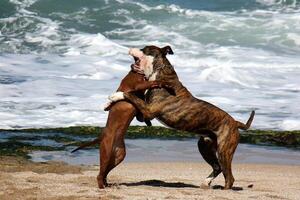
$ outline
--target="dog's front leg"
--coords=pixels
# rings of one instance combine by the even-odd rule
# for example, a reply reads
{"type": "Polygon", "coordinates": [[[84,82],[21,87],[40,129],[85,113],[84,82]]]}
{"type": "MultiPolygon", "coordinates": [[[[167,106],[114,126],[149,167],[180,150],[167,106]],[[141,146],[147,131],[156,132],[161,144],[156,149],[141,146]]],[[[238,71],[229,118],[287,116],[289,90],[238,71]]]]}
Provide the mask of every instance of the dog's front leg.
{"type": "MultiPolygon", "coordinates": [[[[164,81],[147,81],[137,84],[132,88],[128,90],[124,91],[124,92],[128,93],[132,93],[137,91],[150,89],[157,88],[166,88],[170,93],[175,95],[175,91],[172,85],[164,81]]],[[[123,94],[123,92],[119,91],[111,95],[110,101],[104,105],[104,110],[106,111],[110,110],[110,109],[114,102],[124,99],[122,94],[120,97],[121,92],[123,94]]],[[[137,104],[136,107],[138,107],[137,104]]],[[[128,100],[130,101],[129,98],[128,100]]],[[[134,94],[133,96],[135,96],[134,94]]],[[[132,103],[134,103],[133,101],[132,103]]]]}
{"type": "Polygon", "coordinates": [[[127,91],[123,91],[126,92],[133,92],[137,91],[150,89],[155,88],[160,88],[173,89],[171,85],[170,86],[167,82],[161,81],[144,81],[144,82],[137,84],[131,89],[127,91]]]}
{"type": "Polygon", "coordinates": [[[163,106],[163,104],[158,105],[156,104],[148,104],[142,100],[132,93],[130,92],[124,92],[126,93],[120,92],[116,92],[109,97],[110,100],[114,102],[122,100],[127,100],[133,104],[143,115],[145,119],[150,120],[154,119],[162,108],[163,106]]]}

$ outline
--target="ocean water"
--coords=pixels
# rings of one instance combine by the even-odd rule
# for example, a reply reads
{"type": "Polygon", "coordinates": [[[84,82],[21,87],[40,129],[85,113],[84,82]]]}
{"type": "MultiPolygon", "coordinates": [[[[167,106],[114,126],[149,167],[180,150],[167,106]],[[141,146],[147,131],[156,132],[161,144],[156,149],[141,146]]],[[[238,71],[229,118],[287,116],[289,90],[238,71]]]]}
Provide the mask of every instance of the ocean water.
{"type": "MultiPolygon", "coordinates": [[[[160,46],[171,45],[175,54],[168,57],[175,68],[183,84],[197,97],[213,103],[228,112],[235,118],[241,121],[247,121],[251,110],[257,110],[252,128],[289,130],[300,129],[300,1],[292,0],[217,0],[189,1],[177,0],[173,1],[111,0],[63,0],[0,0],[0,129],[46,127],[63,127],[75,125],[105,125],[107,113],[102,110],[102,106],[107,100],[107,96],[115,91],[121,80],[127,73],[133,60],[127,53],[130,47],[141,47],[152,44],[160,46]]],[[[134,120],[133,124],[141,124],[134,120]]]]}

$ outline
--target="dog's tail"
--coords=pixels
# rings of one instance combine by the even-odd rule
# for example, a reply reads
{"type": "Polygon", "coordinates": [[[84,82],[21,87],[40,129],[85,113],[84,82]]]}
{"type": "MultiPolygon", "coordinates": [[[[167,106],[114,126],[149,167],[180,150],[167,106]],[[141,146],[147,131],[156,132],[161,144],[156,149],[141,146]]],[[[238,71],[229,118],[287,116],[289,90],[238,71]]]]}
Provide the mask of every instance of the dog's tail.
{"type": "Polygon", "coordinates": [[[246,130],[250,128],[248,127],[250,127],[254,117],[255,113],[255,111],[252,111],[250,116],[246,124],[242,123],[243,122],[235,121],[237,122],[237,126],[239,129],[246,130]]]}
{"type": "Polygon", "coordinates": [[[99,138],[97,138],[93,140],[82,144],[78,147],[72,151],[70,152],[73,153],[77,151],[86,147],[94,145],[98,143],[99,143],[100,139],[99,141],[99,138]]]}

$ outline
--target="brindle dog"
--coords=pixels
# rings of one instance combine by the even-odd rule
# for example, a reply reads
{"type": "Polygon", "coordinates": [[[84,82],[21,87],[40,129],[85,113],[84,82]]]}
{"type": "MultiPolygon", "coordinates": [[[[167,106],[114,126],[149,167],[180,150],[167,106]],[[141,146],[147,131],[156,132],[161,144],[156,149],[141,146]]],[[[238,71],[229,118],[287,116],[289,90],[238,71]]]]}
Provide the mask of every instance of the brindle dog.
{"type": "Polygon", "coordinates": [[[117,101],[125,99],[134,104],[137,109],[141,112],[146,119],[151,119],[156,118],[163,123],[170,127],[181,130],[192,132],[201,135],[198,144],[199,150],[204,159],[213,169],[212,173],[205,179],[206,186],[210,186],[212,180],[218,176],[222,172],[225,179],[225,185],[224,189],[231,189],[234,183],[234,179],[231,166],[234,153],[239,141],[239,133],[238,129],[249,129],[255,114],[253,110],[246,124],[235,120],[229,114],[217,107],[205,101],[195,98],[182,84],[179,80],[175,70],[166,57],[168,53],[173,53],[171,47],[160,48],[155,46],[147,46],[142,49],[131,49],[129,53],[136,59],[140,60],[139,70],[143,70],[146,77],[150,82],[155,80],[165,82],[172,87],[176,95],[171,95],[165,88],[150,89],[146,95],[146,102],[137,97],[133,92],[118,92],[108,97],[113,101],[117,101]]]}

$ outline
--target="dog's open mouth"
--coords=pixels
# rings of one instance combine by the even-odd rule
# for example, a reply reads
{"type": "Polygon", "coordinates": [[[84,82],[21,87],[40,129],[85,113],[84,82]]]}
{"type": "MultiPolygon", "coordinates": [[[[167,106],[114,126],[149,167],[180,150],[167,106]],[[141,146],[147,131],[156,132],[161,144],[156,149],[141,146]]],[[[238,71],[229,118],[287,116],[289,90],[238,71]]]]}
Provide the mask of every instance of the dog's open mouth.
{"type": "Polygon", "coordinates": [[[129,51],[129,55],[130,55],[134,58],[134,62],[131,66],[132,70],[133,70],[138,73],[140,74],[144,74],[143,67],[145,60],[144,59],[144,55],[142,51],[138,49],[130,49],[129,51]]]}
{"type": "Polygon", "coordinates": [[[140,74],[144,74],[143,70],[142,70],[140,65],[141,63],[141,62],[140,58],[139,58],[135,56],[133,56],[134,60],[134,62],[131,66],[132,70],[133,70],[138,73],[140,74]]]}
{"type": "Polygon", "coordinates": [[[134,60],[135,61],[133,65],[135,65],[135,67],[140,67],[140,59],[137,57],[133,56],[134,60]]]}

